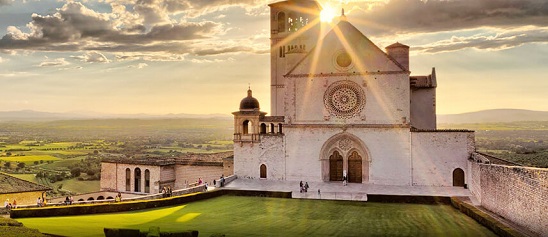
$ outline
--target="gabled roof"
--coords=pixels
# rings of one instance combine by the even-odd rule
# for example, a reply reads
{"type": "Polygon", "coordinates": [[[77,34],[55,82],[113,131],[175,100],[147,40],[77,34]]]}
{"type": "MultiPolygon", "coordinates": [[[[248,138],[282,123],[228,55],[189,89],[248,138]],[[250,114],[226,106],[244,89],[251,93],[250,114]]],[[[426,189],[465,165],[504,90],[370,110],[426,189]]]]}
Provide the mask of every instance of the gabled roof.
{"type": "Polygon", "coordinates": [[[35,183],[21,179],[15,177],[4,173],[0,173],[0,194],[15,193],[27,192],[40,191],[46,191],[51,190],[51,188],[35,183]]]}
{"type": "Polygon", "coordinates": [[[308,54],[291,69],[287,73],[285,76],[294,77],[317,75],[339,74],[344,73],[357,73],[361,74],[372,73],[394,73],[407,72],[407,70],[389,56],[364,35],[354,26],[346,20],[343,16],[336,26],[321,40],[318,43],[308,54]],[[336,54],[341,51],[345,51],[349,53],[353,63],[348,70],[340,70],[334,65],[336,54]],[[316,63],[315,67],[310,67],[311,63],[316,63]]]}

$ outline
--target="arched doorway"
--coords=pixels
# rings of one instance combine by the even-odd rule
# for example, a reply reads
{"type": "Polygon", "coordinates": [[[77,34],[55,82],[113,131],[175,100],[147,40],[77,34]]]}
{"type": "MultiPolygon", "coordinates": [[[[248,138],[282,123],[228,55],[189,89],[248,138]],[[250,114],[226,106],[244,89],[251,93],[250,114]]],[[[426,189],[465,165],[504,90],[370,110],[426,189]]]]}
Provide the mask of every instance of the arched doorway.
{"type": "Polygon", "coordinates": [[[362,158],[358,153],[357,151],[352,151],[349,156],[348,159],[348,182],[355,183],[362,183],[362,158]]]}
{"type": "Polygon", "coordinates": [[[453,186],[464,187],[465,183],[464,171],[462,169],[458,168],[456,168],[453,172],[453,186]]]}
{"type": "Polygon", "coordinates": [[[265,179],[267,178],[267,168],[265,164],[262,164],[260,167],[260,178],[265,179]]]}
{"type": "Polygon", "coordinates": [[[343,159],[342,155],[340,155],[338,151],[334,151],[331,156],[330,154],[329,161],[329,167],[330,181],[342,181],[343,179],[342,174],[343,176],[343,159]]]}

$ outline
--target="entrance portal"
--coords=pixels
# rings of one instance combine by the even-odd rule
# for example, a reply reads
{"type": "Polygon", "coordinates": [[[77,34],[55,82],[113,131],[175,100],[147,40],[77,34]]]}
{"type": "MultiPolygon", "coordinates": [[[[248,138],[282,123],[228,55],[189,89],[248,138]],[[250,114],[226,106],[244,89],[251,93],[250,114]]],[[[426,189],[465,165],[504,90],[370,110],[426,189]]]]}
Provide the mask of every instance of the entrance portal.
{"type": "Polygon", "coordinates": [[[343,176],[343,159],[342,155],[340,155],[338,151],[334,151],[332,155],[329,158],[329,165],[330,181],[342,181],[343,179],[342,174],[343,176]]]}
{"type": "Polygon", "coordinates": [[[355,151],[353,151],[348,158],[348,182],[355,183],[362,183],[362,157],[355,151]]]}

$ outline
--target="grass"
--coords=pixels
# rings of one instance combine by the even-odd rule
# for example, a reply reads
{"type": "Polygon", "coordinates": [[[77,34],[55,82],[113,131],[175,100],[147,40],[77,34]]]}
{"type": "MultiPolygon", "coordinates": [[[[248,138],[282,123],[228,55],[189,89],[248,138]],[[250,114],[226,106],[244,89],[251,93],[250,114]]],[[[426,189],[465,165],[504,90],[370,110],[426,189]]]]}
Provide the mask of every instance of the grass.
{"type": "Polygon", "coordinates": [[[18,178],[24,180],[29,181],[34,183],[38,183],[39,182],[37,178],[36,179],[35,174],[10,174],[10,175],[18,178]]]}
{"type": "Polygon", "coordinates": [[[0,160],[8,161],[13,162],[22,162],[28,164],[33,164],[34,161],[39,161],[41,160],[46,161],[50,160],[54,161],[59,160],[61,159],[50,155],[29,155],[27,156],[18,156],[4,157],[0,157],[0,160]]]}
{"type": "Polygon", "coordinates": [[[209,236],[215,233],[227,234],[225,236],[495,236],[493,233],[470,218],[448,205],[396,204],[340,201],[329,201],[225,196],[208,200],[195,202],[184,205],[130,212],[111,214],[87,215],[67,217],[23,218],[18,220],[28,227],[40,229],[40,232],[68,236],[103,236],[103,228],[133,228],[145,231],[151,226],[159,226],[161,231],[199,230],[201,236],[209,236]]]}
{"type": "Polygon", "coordinates": [[[62,189],[70,191],[74,193],[80,194],[85,193],[95,192],[100,190],[100,182],[99,180],[89,181],[80,181],[76,179],[78,178],[75,178],[66,180],[54,183],[57,185],[63,184],[62,189]]]}

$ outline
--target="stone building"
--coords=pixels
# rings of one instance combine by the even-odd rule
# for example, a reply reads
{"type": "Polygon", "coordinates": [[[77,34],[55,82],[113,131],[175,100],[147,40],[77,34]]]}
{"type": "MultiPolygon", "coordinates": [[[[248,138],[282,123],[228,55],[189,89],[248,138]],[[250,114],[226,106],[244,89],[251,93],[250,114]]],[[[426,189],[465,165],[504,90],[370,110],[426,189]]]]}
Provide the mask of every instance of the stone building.
{"type": "Polygon", "coordinates": [[[185,188],[192,184],[196,183],[200,177],[205,182],[211,183],[215,179],[219,179],[221,175],[228,176],[233,174],[233,161],[232,152],[221,152],[223,153],[203,154],[187,154],[179,157],[157,158],[120,158],[106,159],[101,162],[101,179],[100,183],[101,191],[122,192],[127,193],[146,194],[148,193],[153,194],[161,192],[163,187],[170,187],[174,190],[185,188]]]}
{"type": "Polygon", "coordinates": [[[409,59],[409,46],[397,42],[381,50],[346,19],[344,12],[331,31],[322,36],[319,21],[320,6],[316,1],[290,0],[270,4],[271,42],[271,117],[260,111],[259,101],[253,98],[251,88],[240,104],[239,111],[234,112],[234,172],[240,178],[300,181],[341,181],[345,174],[350,182],[392,185],[464,186],[469,179],[467,160],[475,149],[474,132],[465,130],[436,130],[436,76],[435,69],[428,75],[411,75],[409,59]]]}
{"type": "Polygon", "coordinates": [[[46,192],[51,190],[51,188],[35,183],[20,179],[4,173],[0,173],[0,200],[3,206],[5,200],[9,200],[9,203],[13,203],[14,200],[16,200],[18,205],[35,205],[39,196],[41,198],[46,197],[46,192]]]}

